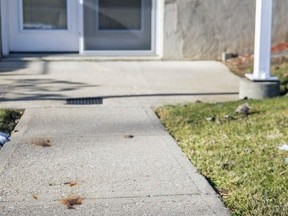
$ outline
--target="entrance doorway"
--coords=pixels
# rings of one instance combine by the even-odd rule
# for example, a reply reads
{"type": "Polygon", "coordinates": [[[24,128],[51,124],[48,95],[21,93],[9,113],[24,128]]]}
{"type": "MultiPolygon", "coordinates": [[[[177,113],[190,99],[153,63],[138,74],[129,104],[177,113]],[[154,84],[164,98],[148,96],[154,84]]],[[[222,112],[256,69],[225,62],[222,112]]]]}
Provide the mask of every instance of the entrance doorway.
{"type": "Polygon", "coordinates": [[[2,53],[7,56],[11,52],[60,52],[70,52],[84,54],[90,54],[100,56],[157,56],[161,55],[163,18],[161,15],[164,5],[163,0],[57,0],[1,0],[2,46],[2,53]]]}

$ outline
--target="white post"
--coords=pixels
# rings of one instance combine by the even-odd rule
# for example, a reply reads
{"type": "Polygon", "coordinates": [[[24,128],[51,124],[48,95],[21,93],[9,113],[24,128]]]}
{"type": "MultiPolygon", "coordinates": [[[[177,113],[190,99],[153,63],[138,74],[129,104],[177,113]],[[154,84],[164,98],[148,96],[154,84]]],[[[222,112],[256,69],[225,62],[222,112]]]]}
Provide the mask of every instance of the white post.
{"type": "Polygon", "coordinates": [[[273,2],[273,0],[256,0],[256,11],[255,36],[254,59],[254,70],[253,74],[247,74],[246,77],[251,80],[256,81],[266,81],[279,80],[275,77],[270,77],[271,53],[272,31],[273,2]]]}

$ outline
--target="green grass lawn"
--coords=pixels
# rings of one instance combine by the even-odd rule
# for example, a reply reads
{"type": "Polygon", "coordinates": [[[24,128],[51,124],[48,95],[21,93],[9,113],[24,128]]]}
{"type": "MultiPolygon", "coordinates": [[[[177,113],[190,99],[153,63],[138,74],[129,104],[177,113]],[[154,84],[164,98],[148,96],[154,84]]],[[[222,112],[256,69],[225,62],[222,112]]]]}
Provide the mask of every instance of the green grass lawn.
{"type": "Polygon", "coordinates": [[[281,64],[273,63],[271,69],[272,76],[277,76],[279,79],[281,86],[281,94],[283,95],[288,94],[288,63],[286,62],[285,62],[281,64]]]}
{"type": "Polygon", "coordinates": [[[8,110],[0,110],[0,132],[4,132],[10,134],[13,130],[18,122],[22,114],[22,111],[8,110]]]}
{"type": "Polygon", "coordinates": [[[180,106],[165,106],[157,109],[157,113],[161,120],[172,136],[174,136],[183,151],[198,169],[213,185],[218,191],[227,207],[231,210],[233,215],[288,215],[288,162],[285,161],[288,156],[288,151],[279,151],[278,147],[288,143],[288,97],[260,101],[248,101],[251,107],[251,114],[246,117],[240,114],[236,114],[235,109],[244,101],[214,104],[209,104],[199,103],[180,106]]]}

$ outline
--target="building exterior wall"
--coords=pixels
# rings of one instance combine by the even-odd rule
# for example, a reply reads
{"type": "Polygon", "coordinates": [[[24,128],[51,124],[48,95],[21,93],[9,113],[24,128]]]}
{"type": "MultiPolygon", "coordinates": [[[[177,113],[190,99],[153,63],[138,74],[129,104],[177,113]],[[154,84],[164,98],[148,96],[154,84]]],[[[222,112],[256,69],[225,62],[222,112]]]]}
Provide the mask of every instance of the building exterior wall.
{"type": "MultiPolygon", "coordinates": [[[[164,59],[219,59],[222,52],[245,53],[252,53],[254,46],[255,13],[256,5],[256,0],[165,0],[164,29],[164,59]]],[[[273,40],[273,44],[281,43],[288,40],[288,1],[280,0],[274,0],[273,40]]]]}
{"type": "MultiPolygon", "coordinates": [[[[163,59],[172,59],[176,60],[191,59],[220,59],[222,52],[243,53],[252,53],[254,46],[255,10],[256,0],[165,0],[164,25],[164,32],[163,59]]],[[[280,0],[274,0],[273,39],[274,45],[288,40],[288,1],[280,0]]],[[[1,59],[2,48],[1,44],[2,40],[0,40],[0,57],[1,59]]],[[[0,17],[0,33],[1,31],[1,15],[0,17]]]]}

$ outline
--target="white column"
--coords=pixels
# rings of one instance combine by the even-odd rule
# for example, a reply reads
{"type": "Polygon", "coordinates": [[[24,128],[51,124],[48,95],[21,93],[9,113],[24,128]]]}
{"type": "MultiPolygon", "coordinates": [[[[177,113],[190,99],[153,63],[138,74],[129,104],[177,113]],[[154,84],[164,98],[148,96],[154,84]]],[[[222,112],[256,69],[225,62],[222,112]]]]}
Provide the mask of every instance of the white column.
{"type": "Polygon", "coordinates": [[[83,54],[85,50],[84,45],[84,0],[78,0],[78,13],[79,19],[78,17],[79,22],[79,26],[78,24],[79,30],[79,54],[83,54]]]}
{"type": "Polygon", "coordinates": [[[270,77],[271,53],[272,31],[273,4],[273,0],[256,0],[256,11],[255,36],[254,59],[254,70],[253,74],[247,74],[246,77],[251,80],[256,81],[264,81],[279,80],[275,77],[270,77]]]}
{"type": "Polygon", "coordinates": [[[1,14],[0,12],[1,18],[1,25],[2,47],[2,53],[4,56],[9,54],[10,50],[9,43],[9,30],[8,9],[8,0],[0,0],[1,8],[1,14]]]}

